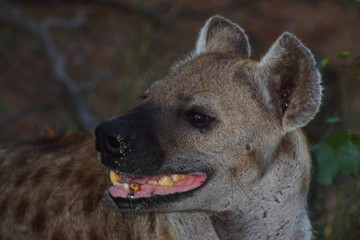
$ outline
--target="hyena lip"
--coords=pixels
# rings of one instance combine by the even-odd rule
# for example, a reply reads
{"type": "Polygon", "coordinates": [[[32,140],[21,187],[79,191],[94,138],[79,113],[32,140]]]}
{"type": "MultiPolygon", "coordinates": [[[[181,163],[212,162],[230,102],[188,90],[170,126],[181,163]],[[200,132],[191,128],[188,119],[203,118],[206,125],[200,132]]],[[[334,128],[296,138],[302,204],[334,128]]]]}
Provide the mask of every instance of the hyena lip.
{"type": "Polygon", "coordinates": [[[201,186],[206,182],[207,176],[205,173],[197,172],[185,174],[163,174],[150,176],[136,177],[131,177],[127,175],[123,174],[118,174],[113,171],[110,171],[110,178],[113,185],[109,190],[109,194],[114,198],[137,199],[151,198],[155,196],[161,196],[172,195],[176,193],[182,193],[190,191],[195,189],[201,186]]]}
{"type": "Polygon", "coordinates": [[[204,186],[204,184],[197,188],[186,192],[179,192],[171,194],[165,195],[155,195],[151,197],[143,198],[127,198],[115,197],[110,194],[112,193],[108,193],[110,197],[120,210],[126,211],[133,210],[139,211],[143,210],[146,211],[157,208],[166,206],[167,204],[177,202],[190,197],[198,190],[204,186]]]}

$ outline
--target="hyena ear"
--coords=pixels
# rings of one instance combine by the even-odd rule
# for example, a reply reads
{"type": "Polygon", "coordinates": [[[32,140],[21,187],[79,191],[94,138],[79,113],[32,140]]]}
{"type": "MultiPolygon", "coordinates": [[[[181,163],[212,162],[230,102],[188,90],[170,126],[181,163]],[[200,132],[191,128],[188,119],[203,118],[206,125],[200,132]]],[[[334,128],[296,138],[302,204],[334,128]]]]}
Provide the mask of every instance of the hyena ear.
{"type": "Polygon", "coordinates": [[[270,94],[268,95],[269,104],[275,108],[275,112],[280,116],[283,128],[286,132],[296,129],[305,125],[315,116],[319,108],[321,100],[321,96],[320,75],[316,68],[316,63],[309,49],[304,46],[295,36],[289,33],[283,33],[273,45],[265,56],[260,60],[260,70],[262,77],[265,81],[270,94]]]}
{"type": "Polygon", "coordinates": [[[250,56],[250,48],[247,36],[241,28],[236,24],[226,19],[219,16],[214,16],[207,20],[207,21],[201,30],[197,41],[195,51],[195,55],[197,56],[204,53],[214,52],[235,53],[242,54],[240,55],[250,56]]]}

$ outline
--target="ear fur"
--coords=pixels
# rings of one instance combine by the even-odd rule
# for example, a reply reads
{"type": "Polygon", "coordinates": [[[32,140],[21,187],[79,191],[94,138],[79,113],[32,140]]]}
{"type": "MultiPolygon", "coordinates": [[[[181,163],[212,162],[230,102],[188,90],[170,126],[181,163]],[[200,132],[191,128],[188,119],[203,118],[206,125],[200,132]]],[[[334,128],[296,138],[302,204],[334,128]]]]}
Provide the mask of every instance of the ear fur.
{"type": "Polygon", "coordinates": [[[295,36],[285,31],[272,46],[266,55],[261,59],[260,64],[261,73],[262,77],[265,81],[270,94],[270,104],[281,119],[283,129],[287,132],[306,125],[315,115],[318,112],[321,100],[321,96],[320,75],[316,68],[315,61],[309,49],[304,46],[295,36]]]}
{"type": "Polygon", "coordinates": [[[213,52],[234,53],[240,54],[246,56],[250,56],[250,47],[247,36],[241,28],[236,24],[222,17],[218,16],[214,16],[207,20],[207,21],[201,30],[196,44],[195,53],[196,56],[205,53],[213,52]]]}

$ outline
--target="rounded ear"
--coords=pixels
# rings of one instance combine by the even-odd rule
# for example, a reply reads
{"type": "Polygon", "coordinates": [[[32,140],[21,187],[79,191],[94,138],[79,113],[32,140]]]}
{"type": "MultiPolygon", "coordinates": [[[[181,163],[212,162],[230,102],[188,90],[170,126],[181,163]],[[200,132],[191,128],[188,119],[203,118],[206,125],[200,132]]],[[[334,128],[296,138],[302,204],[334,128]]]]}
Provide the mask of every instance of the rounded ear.
{"type": "Polygon", "coordinates": [[[286,32],[281,35],[273,45],[265,56],[261,59],[260,64],[261,76],[266,83],[269,94],[270,104],[281,120],[284,131],[290,131],[306,125],[315,115],[318,112],[321,100],[321,87],[320,83],[321,79],[320,75],[316,68],[316,63],[309,49],[304,46],[294,35],[286,32]]]}
{"type": "Polygon", "coordinates": [[[199,55],[205,53],[213,52],[234,53],[240,54],[246,56],[250,56],[250,47],[247,36],[241,28],[236,24],[222,17],[218,16],[214,16],[207,20],[207,21],[201,30],[197,41],[195,51],[195,55],[199,55]]]}

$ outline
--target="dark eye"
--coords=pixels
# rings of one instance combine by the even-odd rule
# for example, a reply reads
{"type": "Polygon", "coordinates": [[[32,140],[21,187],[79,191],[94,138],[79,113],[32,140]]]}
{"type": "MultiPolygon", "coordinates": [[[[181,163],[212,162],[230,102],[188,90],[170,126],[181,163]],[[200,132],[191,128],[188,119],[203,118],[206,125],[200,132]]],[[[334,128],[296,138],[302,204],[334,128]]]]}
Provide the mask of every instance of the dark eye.
{"type": "Polygon", "coordinates": [[[147,95],[145,94],[139,96],[140,100],[144,100],[147,99],[147,95]]]}
{"type": "Polygon", "coordinates": [[[190,122],[194,127],[198,128],[202,128],[207,126],[211,123],[213,122],[213,118],[210,117],[204,114],[196,112],[189,112],[187,115],[188,118],[190,122]]]}

